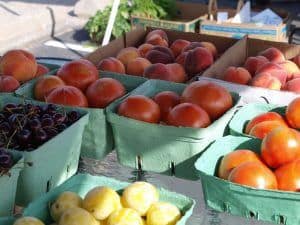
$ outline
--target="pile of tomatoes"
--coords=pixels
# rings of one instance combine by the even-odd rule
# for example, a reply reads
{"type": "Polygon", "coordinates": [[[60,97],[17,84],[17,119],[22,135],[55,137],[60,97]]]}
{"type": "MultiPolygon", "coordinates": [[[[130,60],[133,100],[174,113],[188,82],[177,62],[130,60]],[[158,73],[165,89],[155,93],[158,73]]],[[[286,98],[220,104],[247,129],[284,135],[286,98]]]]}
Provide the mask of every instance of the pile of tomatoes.
{"type": "Polygon", "coordinates": [[[298,97],[287,106],[284,118],[279,116],[266,116],[268,113],[260,115],[252,119],[247,125],[246,130],[252,130],[249,128],[257,126],[260,123],[264,123],[264,121],[273,121],[275,117],[282,125],[276,127],[267,133],[263,138],[260,150],[260,154],[257,154],[251,150],[247,149],[238,149],[224,156],[221,161],[218,171],[218,176],[223,179],[236,183],[260,189],[276,189],[286,191],[300,191],[300,132],[296,129],[300,129],[300,97],[298,97]]]}
{"type": "Polygon", "coordinates": [[[158,93],[152,98],[141,95],[133,95],[128,97],[119,105],[118,112],[119,115],[138,120],[150,123],[157,123],[161,122],[165,124],[180,127],[204,128],[210,125],[212,121],[216,120],[229,110],[233,104],[233,100],[231,94],[224,88],[211,82],[203,81],[197,81],[187,85],[181,96],[172,91],[165,91],[158,93]]]}

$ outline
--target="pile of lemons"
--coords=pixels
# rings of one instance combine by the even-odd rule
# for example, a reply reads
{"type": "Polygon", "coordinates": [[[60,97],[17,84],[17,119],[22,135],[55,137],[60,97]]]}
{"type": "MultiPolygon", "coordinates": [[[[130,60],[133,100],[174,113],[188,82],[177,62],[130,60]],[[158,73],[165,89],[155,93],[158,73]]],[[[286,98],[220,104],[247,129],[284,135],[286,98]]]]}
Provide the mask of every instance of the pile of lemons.
{"type": "MultiPolygon", "coordinates": [[[[146,182],[135,182],[124,189],[122,196],[121,196],[114,190],[108,187],[99,186],[94,188],[87,193],[83,199],[77,194],[73,192],[62,192],[51,206],[50,211],[51,217],[56,222],[50,225],[174,225],[180,220],[181,216],[180,210],[173,204],[159,201],[159,193],[155,186],[146,182]]],[[[43,222],[36,218],[32,217],[23,217],[15,221],[14,225],[45,225],[43,222]]]]}

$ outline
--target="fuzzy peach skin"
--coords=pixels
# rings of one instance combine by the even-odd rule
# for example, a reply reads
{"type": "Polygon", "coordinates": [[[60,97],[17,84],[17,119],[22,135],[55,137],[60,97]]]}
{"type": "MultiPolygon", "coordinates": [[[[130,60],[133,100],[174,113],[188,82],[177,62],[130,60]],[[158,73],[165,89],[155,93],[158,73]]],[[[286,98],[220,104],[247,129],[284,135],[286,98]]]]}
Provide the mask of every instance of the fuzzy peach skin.
{"type": "Polygon", "coordinates": [[[19,88],[20,84],[16,79],[12,76],[1,75],[0,78],[0,92],[13,92],[19,88]]]}
{"type": "Polygon", "coordinates": [[[171,49],[173,53],[175,58],[179,55],[180,55],[182,51],[186,46],[190,45],[190,41],[185,40],[181,39],[178,39],[174,41],[170,47],[170,49],[171,49]]]}
{"type": "Polygon", "coordinates": [[[141,57],[145,58],[147,53],[154,47],[154,45],[146,43],[143,44],[138,47],[138,50],[141,57]]]}
{"type": "Polygon", "coordinates": [[[252,86],[266,88],[274,90],[280,90],[282,85],[279,79],[271,75],[270,73],[265,72],[263,73],[258,74],[251,80],[250,85],[252,86]]]}
{"type": "Polygon", "coordinates": [[[233,67],[228,67],[225,71],[223,75],[223,80],[230,82],[236,83],[239,84],[243,84],[245,85],[249,83],[249,82],[252,78],[250,74],[245,68],[241,67],[235,67],[231,66],[233,67]]]}
{"type": "Polygon", "coordinates": [[[275,77],[281,82],[282,86],[284,86],[287,80],[288,74],[283,68],[282,66],[276,63],[269,62],[263,65],[257,70],[256,74],[264,73],[268,73],[272,76],[275,77]]]}
{"type": "Polygon", "coordinates": [[[118,53],[116,58],[121,61],[124,65],[126,68],[127,63],[132,60],[138,57],[140,57],[140,54],[137,48],[133,47],[128,47],[123,49],[118,53]]]}
{"type": "Polygon", "coordinates": [[[283,67],[283,68],[287,73],[287,80],[291,80],[293,78],[293,74],[295,74],[300,73],[300,71],[298,67],[293,61],[287,60],[278,64],[283,67]]]}
{"type": "Polygon", "coordinates": [[[151,65],[151,62],[148,60],[144,58],[139,57],[130,61],[127,65],[126,70],[126,74],[137,76],[143,76],[145,69],[151,65]]]}
{"type": "Polygon", "coordinates": [[[0,60],[0,74],[13,76],[14,78],[20,82],[25,82],[34,78],[36,74],[37,70],[37,63],[34,56],[30,53],[24,50],[10,50],[3,55],[0,60]]]}
{"type": "Polygon", "coordinates": [[[255,57],[248,57],[247,60],[246,60],[244,65],[245,69],[247,69],[251,75],[252,76],[254,76],[258,69],[263,65],[268,62],[270,61],[265,57],[263,56],[257,56],[255,57]]]}
{"type": "Polygon", "coordinates": [[[37,64],[37,71],[35,75],[35,77],[38,77],[46,74],[50,72],[49,68],[43,65],[39,64],[37,64]]]}
{"type": "Polygon", "coordinates": [[[271,47],[259,53],[259,55],[265,56],[270,62],[279,63],[285,61],[285,57],[282,52],[278,49],[274,47],[271,47]]]}
{"type": "Polygon", "coordinates": [[[160,46],[154,46],[146,55],[146,59],[148,59],[151,63],[155,64],[156,63],[161,63],[166,64],[173,63],[175,59],[173,53],[169,48],[160,46]]]}
{"type": "Polygon", "coordinates": [[[168,38],[167,33],[160,29],[156,29],[158,30],[154,30],[148,33],[146,37],[145,43],[167,47],[169,46],[168,42],[168,38]]]}
{"type": "Polygon", "coordinates": [[[34,88],[34,95],[36,100],[44,101],[46,96],[54,89],[58,87],[63,86],[65,85],[64,81],[57,76],[53,76],[55,75],[51,76],[45,76],[38,78],[34,88]]]}
{"type": "Polygon", "coordinates": [[[107,58],[102,60],[98,63],[97,68],[100,70],[104,71],[108,71],[118,73],[124,74],[125,72],[125,68],[122,62],[116,58],[114,57],[109,57],[107,58]]]}

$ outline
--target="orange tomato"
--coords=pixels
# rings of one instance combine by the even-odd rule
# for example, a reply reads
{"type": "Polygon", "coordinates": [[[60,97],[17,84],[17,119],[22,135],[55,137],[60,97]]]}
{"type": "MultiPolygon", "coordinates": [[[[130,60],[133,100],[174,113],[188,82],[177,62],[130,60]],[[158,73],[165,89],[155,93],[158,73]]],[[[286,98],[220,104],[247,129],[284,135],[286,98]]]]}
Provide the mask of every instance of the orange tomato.
{"type": "Polygon", "coordinates": [[[299,191],[300,189],[300,161],[299,159],[297,160],[292,162],[284,165],[280,167],[275,171],[275,175],[277,179],[278,184],[278,188],[279,190],[290,191],[299,191]]]}
{"type": "Polygon", "coordinates": [[[286,118],[288,122],[291,127],[296,129],[300,129],[300,97],[299,97],[295,99],[287,106],[286,113],[286,118]]]}

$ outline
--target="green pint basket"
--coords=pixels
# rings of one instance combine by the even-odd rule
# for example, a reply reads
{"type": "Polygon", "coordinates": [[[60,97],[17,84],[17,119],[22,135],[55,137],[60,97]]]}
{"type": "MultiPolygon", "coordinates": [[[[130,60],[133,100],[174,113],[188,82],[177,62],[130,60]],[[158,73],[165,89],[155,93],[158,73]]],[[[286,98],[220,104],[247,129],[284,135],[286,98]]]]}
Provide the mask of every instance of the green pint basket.
{"type": "Polygon", "coordinates": [[[15,218],[13,217],[0,217],[0,225],[13,225],[14,221],[15,223],[15,218]]]}
{"type": "MultiPolygon", "coordinates": [[[[103,159],[106,155],[112,151],[114,147],[114,143],[113,139],[112,130],[107,122],[105,113],[105,109],[89,108],[84,108],[84,110],[88,111],[90,115],[88,124],[85,129],[83,136],[83,141],[82,145],[81,156],[90,158],[99,159],[103,159]]],[[[125,87],[127,92],[130,92],[141,84],[147,80],[142,77],[124,75],[115,73],[101,71],[99,76],[113,78],[121,82],[125,87]]],[[[27,83],[22,87],[16,91],[16,95],[23,96],[26,98],[34,99],[34,87],[37,79],[27,83]]]]}
{"type": "MultiPolygon", "coordinates": [[[[45,194],[35,201],[33,202],[24,210],[23,215],[26,216],[33,216],[38,218],[45,222],[46,224],[50,224],[52,221],[49,212],[49,204],[55,201],[59,194],[65,191],[71,191],[77,193],[82,197],[89,191],[93,188],[99,186],[106,186],[112,188],[122,194],[123,189],[129,185],[129,183],[120,181],[110,178],[102,176],[94,176],[87,174],[79,174],[74,176],[58,187],[45,194]]],[[[182,212],[183,216],[180,221],[178,221],[176,225],[184,225],[188,219],[191,215],[195,204],[194,200],[183,195],[172,192],[161,188],[159,189],[160,195],[160,200],[163,201],[169,202],[177,206],[182,212]]]]}
{"type": "MultiPolygon", "coordinates": [[[[80,119],[63,131],[33,151],[28,152],[24,151],[25,152],[17,151],[23,154],[25,163],[23,169],[20,173],[17,190],[16,203],[21,206],[25,206],[31,201],[65,181],[69,177],[76,173],[78,167],[83,131],[88,121],[89,115],[84,111],[77,110],[83,115],[80,119]]],[[[0,108],[2,109],[5,104],[10,103],[20,104],[19,103],[29,102],[35,105],[46,105],[44,103],[33,101],[27,101],[21,98],[2,96],[0,94],[0,108]]],[[[69,108],[60,107],[67,112],[72,109],[69,108]]]]}
{"type": "MultiPolygon", "coordinates": [[[[236,93],[231,93],[234,100],[234,106],[221,117],[212,123],[209,127],[201,129],[169,126],[160,124],[153,124],[140,121],[121,116],[116,113],[118,106],[127,96],[111,104],[107,110],[108,120],[112,125],[118,158],[119,162],[126,166],[135,168],[137,163],[143,167],[141,169],[162,173],[175,175],[182,178],[196,180],[198,178],[193,168],[194,163],[204,149],[212,142],[219,137],[222,137],[226,131],[227,124],[232,117],[237,108],[239,101],[239,97],[236,93]]],[[[151,97],[162,91],[174,91],[180,95],[187,85],[157,80],[150,80],[145,83],[130,93],[130,95],[143,95],[151,97]]]]}
{"type": "MultiPolygon", "coordinates": [[[[22,154],[19,152],[14,151],[10,151],[13,157],[14,165],[8,172],[9,173],[0,176],[0,225],[1,223],[1,217],[8,216],[12,216],[13,214],[17,189],[17,184],[20,172],[23,168],[24,166],[24,162],[22,154]]],[[[2,218],[3,222],[5,218],[2,218]]]]}
{"type": "Polygon", "coordinates": [[[251,103],[253,104],[248,104],[242,107],[233,117],[229,124],[229,126],[230,134],[235,136],[254,137],[244,133],[245,128],[248,122],[256,116],[268,112],[276,112],[284,116],[286,107],[274,105],[275,104],[259,103],[251,103]]]}
{"type": "Polygon", "coordinates": [[[261,141],[257,139],[245,137],[227,136],[216,140],[200,157],[195,163],[195,167],[201,180],[206,204],[209,207],[220,212],[226,212],[235,215],[247,218],[254,218],[258,220],[271,222],[276,224],[293,225],[300,224],[300,216],[299,212],[300,206],[300,194],[295,192],[289,192],[266,190],[261,190],[236,184],[219,178],[215,174],[218,168],[220,160],[223,156],[237,149],[248,149],[258,153],[260,152],[261,141]]]}

